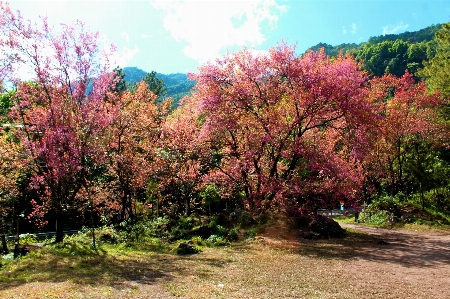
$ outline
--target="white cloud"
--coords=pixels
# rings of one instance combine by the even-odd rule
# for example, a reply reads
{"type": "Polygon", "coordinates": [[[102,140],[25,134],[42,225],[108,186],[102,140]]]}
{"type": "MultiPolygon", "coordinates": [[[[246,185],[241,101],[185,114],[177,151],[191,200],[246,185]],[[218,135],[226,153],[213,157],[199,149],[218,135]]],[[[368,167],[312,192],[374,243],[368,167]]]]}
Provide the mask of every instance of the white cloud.
{"type": "Polygon", "coordinates": [[[351,31],[352,35],[355,35],[357,32],[357,25],[354,23],[352,23],[351,27],[351,31]]]}
{"type": "Polygon", "coordinates": [[[129,66],[129,62],[133,59],[136,54],[140,52],[140,48],[135,45],[133,50],[125,46],[120,50],[114,47],[114,51],[111,50],[111,46],[112,44],[107,34],[105,34],[100,36],[99,40],[99,44],[108,59],[109,65],[112,69],[117,66],[124,68],[123,67],[129,66]]]}
{"type": "Polygon", "coordinates": [[[409,24],[403,24],[403,22],[401,22],[394,25],[391,24],[383,27],[382,26],[383,31],[383,35],[390,34],[396,34],[400,32],[401,31],[403,31],[409,27],[409,24]]]}
{"type": "Polygon", "coordinates": [[[127,32],[126,31],[122,31],[120,37],[121,35],[121,38],[127,42],[129,42],[129,36],[127,32]]]}
{"type": "Polygon", "coordinates": [[[182,0],[169,0],[167,1],[156,1],[152,3],[154,7],[164,12],[164,26],[175,40],[188,43],[184,49],[185,55],[199,61],[209,60],[217,57],[220,51],[233,46],[257,46],[264,42],[267,34],[275,28],[280,15],[286,10],[286,6],[278,5],[275,0],[242,0],[238,1],[212,0],[208,1],[182,0]]]}
{"type": "Polygon", "coordinates": [[[121,51],[118,51],[117,61],[117,65],[121,67],[123,67],[128,66],[130,61],[133,59],[136,54],[140,52],[140,49],[135,45],[134,49],[131,49],[127,47],[123,47],[121,51]]]}
{"type": "Polygon", "coordinates": [[[355,35],[356,34],[358,29],[357,24],[353,23],[352,23],[350,27],[350,31],[348,31],[346,26],[344,26],[342,27],[342,31],[344,35],[348,33],[349,32],[353,35],[355,35]]]}
{"type": "Polygon", "coordinates": [[[141,34],[141,39],[147,39],[150,37],[146,34],[141,34]]]}

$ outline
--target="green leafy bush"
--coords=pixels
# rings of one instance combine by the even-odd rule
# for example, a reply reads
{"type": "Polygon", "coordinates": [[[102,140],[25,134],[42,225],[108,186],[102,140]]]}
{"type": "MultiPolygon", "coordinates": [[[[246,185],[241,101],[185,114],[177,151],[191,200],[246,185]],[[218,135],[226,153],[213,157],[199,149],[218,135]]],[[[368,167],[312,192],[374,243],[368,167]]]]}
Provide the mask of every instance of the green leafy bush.
{"type": "Polygon", "coordinates": [[[188,239],[194,228],[201,225],[201,222],[199,218],[192,216],[181,216],[177,221],[176,225],[172,227],[170,234],[170,239],[175,240],[184,239],[188,239]]]}
{"type": "Polygon", "coordinates": [[[203,246],[204,244],[203,239],[199,236],[195,236],[191,238],[190,243],[192,243],[194,245],[199,246],[203,246]]]}
{"type": "Polygon", "coordinates": [[[256,237],[257,233],[258,235],[259,229],[255,228],[249,228],[251,229],[247,230],[246,235],[247,238],[252,238],[256,237]]]}
{"type": "Polygon", "coordinates": [[[224,237],[216,235],[212,235],[207,239],[206,238],[205,243],[209,246],[225,246],[229,245],[229,243],[224,237]]]}
{"type": "Polygon", "coordinates": [[[154,219],[144,220],[139,221],[133,224],[129,224],[125,221],[120,224],[121,232],[121,236],[122,242],[126,240],[136,242],[144,242],[151,238],[160,238],[165,239],[169,237],[169,224],[170,220],[166,217],[159,217],[154,219]]]}
{"type": "Polygon", "coordinates": [[[240,226],[236,226],[228,231],[227,238],[230,241],[238,241],[239,237],[239,234],[240,226]]]}
{"type": "Polygon", "coordinates": [[[23,234],[19,235],[19,243],[22,244],[30,244],[37,243],[36,235],[35,234],[27,233],[25,234],[23,234]]]}
{"type": "Polygon", "coordinates": [[[388,223],[390,214],[388,211],[384,210],[380,210],[372,214],[365,212],[360,215],[361,219],[363,219],[363,222],[368,224],[375,225],[382,225],[388,223]]]}

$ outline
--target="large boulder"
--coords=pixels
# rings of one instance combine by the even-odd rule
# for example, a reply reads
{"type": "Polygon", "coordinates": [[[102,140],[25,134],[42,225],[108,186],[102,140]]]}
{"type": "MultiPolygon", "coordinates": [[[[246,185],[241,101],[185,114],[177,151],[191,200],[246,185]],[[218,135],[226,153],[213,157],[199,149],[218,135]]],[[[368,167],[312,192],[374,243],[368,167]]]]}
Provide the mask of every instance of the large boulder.
{"type": "Polygon", "coordinates": [[[184,255],[195,254],[200,252],[200,250],[194,246],[188,243],[180,243],[176,251],[178,255],[184,255]]]}
{"type": "Polygon", "coordinates": [[[311,221],[308,226],[310,231],[320,235],[320,237],[325,238],[342,238],[346,236],[346,232],[336,221],[331,218],[325,216],[319,215],[314,215],[311,219],[311,221]]]}

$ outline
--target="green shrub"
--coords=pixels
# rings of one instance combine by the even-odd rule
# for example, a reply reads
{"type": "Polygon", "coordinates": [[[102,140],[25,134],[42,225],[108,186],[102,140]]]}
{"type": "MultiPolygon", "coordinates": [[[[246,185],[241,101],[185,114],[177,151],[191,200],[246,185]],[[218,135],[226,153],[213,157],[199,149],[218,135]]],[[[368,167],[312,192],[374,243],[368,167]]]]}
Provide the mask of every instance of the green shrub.
{"type": "Polygon", "coordinates": [[[405,200],[404,199],[404,195],[400,192],[398,195],[394,197],[386,195],[380,197],[372,201],[372,203],[367,206],[367,211],[376,212],[382,210],[388,211],[396,209],[400,203],[399,199],[405,200]]]}
{"type": "Polygon", "coordinates": [[[211,220],[208,226],[212,231],[214,235],[217,235],[222,237],[226,237],[228,234],[228,229],[218,223],[218,217],[214,216],[210,218],[212,219],[211,220]]]}
{"type": "Polygon", "coordinates": [[[363,221],[368,224],[375,225],[381,225],[385,224],[389,221],[389,217],[390,213],[389,212],[384,210],[380,210],[372,214],[367,215],[366,213],[363,213],[362,218],[364,219],[363,221]]]}
{"type": "Polygon", "coordinates": [[[25,233],[27,234],[23,234],[19,235],[19,243],[22,244],[30,244],[37,243],[36,235],[35,234],[25,233]]]}
{"type": "Polygon", "coordinates": [[[237,226],[228,231],[227,239],[230,241],[238,241],[239,237],[239,232],[240,228],[241,227],[237,226]]]}
{"type": "Polygon", "coordinates": [[[136,223],[128,223],[125,221],[120,224],[120,226],[125,230],[123,230],[121,235],[122,239],[131,241],[136,242],[140,242],[145,241],[145,237],[150,235],[150,228],[146,222],[144,221],[140,221],[136,223]]]}
{"type": "Polygon", "coordinates": [[[246,233],[246,237],[248,238],[252,238],[256,237],[257,233],[258,235],[259,230],[256,228],[250,228],[246,233]]]}
{"type": "Polygon", "coordinates": [[[165,239],[169,237],[168,229],[170,220],[166,217],[158,217],[158,218],[146,220],[142,220],[132,224],[125,222],[127,221],[122,222],[119,226],[121,228],[120,237],[121,241],[146,242],[150,238],[160,238],[165,239]]]}
{"type": "Polygon", "coordinates": [[[200,246],[204,245],[203,240],[200,236],[196,236],[192,237],[190,241],[193,245],[200,246]]]}
{"type": "Polygon", "coordinates": [[[149,232],[151,237],[166,238],[169,236],[168,234],[169,218],[166,216],[162,217],[159,217],[152,220],[147,221],[150,230],[149,232]]]}
{"type": "Polygon", "coordinates": [[[209,246],[224,246],[229,245],[229,241],[228,243],[222,236],[215,235],[211,235],[208,239],[205,240],[205,243],[209,246]]]}
{"type": "Polygon", "coordinates": [[[201,223],[200,219],[194,216],[183,216],[178,219],[176,226],[173,226],[170,233],[170,237],[172,240],[187,239],[191,237],[190,235],[193,229],[201,225],[201,223]]]}

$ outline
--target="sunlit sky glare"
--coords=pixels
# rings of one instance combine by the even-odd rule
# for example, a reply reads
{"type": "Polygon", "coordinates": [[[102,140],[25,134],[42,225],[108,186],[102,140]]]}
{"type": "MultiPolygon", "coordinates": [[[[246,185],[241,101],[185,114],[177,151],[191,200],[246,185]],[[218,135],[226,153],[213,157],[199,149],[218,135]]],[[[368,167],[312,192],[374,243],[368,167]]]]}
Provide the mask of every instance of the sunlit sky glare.
{"type": "Polygon", "coordinates": [[[77,19],[85,22],[92,31],[99,31],[103,45],[114,44],[121,55],[117,62],[121,67],[136,66],[148,72],[154,70],[161,73],[194,72],[199,65],[229,52],[234,52],[246,47],[261,50],[267,50],[284,40],[291,44],[297,44],[297,50],[299,54],[320,42],[336,45],[343,43],[362,43],[372,36],[418,30],[434,24],[450,22],[450,1],[432,0],[327,0],[229,0],[225,1],[215,0],[204,1],[192,0],[99,0],[95,1],[65,0],[56,1],[36,0],[8,0],[12,11],[19,10],[24,18],[39,22],[39,16],[47,16],[49,23],[57,27],[60,23],[71,24],[77,19]]]}

